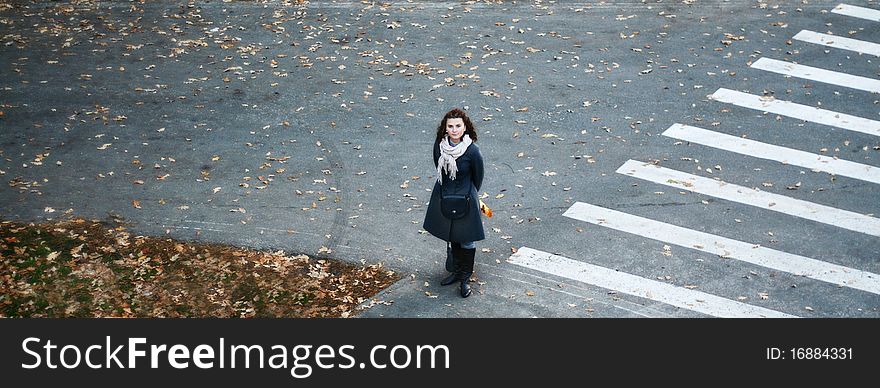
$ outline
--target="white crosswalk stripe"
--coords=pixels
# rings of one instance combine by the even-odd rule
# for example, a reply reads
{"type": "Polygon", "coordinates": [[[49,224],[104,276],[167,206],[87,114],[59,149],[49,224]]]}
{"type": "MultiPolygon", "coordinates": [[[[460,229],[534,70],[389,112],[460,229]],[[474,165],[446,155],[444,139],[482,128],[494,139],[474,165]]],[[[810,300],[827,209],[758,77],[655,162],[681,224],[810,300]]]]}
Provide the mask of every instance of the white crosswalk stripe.
{"type": "Polygon", "coordinates": [[[781,251],[694,230],[601,207],[576,201],[563,215],[578,220],[679,246],[757,265],[834,284],[861,290],[880,295],[880,275],[781,251]]]}
{"type": "Polygon", "coordinates": [[[880,80],[874,79],[837,72],[814,67],[781,61],[768,58],[761,58],[752,63],[751,67],[781,74],[850,88],[875,93],[880,93],[880,80]]]}
{"type": "Polygon", "coordinates": [[[866,215],[788,197],[694,175],[634,160],[629,160],[620,167],[616,172],[652,182],[761,208],[875,236],[880,236],[880,219],[866,215]]]}
{"type": "Polygon", "coordinates": [[[840,4],[830,12],[834,13],[854,17],[868,20],[880,22],[880,10],[873,9],[856,6],[845,4],[840,4]]]}
{"type": "Polygon", "coordinates": [[[774,113],[807,121],[877,136],[880,136],[880,121],[872,120],[833,111],[816,108],[787,101],[764,97],[723,88],[719,88],[716,92],[709,96],[713,100],[732,104],[747,108],[774,113]]]}
{"type": "Polygon", "coordinates": [[[705,293],[629,274],[571,259],[527,247],[523,247],[507,259],[509,263],[600,287],[664,303],[715,317],[730,318],[758,318],[762,317],[781,318],[796,318],[798,317],[762,307],[755,306],[705,293]]]}
{"type": "Polygon", "coordinates": [[[777,161],[784,164],[794,165],[821,172],[863,180],[868,182],[880,184],[880,168],[854,162],[792,149],[716,132],[697,127],[680,124],[672,124],[662,135],[719,149],[759,158],[777,161]]]}
{"type": "Polygon", "coordinates": [[[792,38],[793,39],[815,44],[819,44],[824,46],[847,50],[876,56],[880,56],[880,44],[838,36],[832,35],[806,30],[802,30],[792,38]]]}

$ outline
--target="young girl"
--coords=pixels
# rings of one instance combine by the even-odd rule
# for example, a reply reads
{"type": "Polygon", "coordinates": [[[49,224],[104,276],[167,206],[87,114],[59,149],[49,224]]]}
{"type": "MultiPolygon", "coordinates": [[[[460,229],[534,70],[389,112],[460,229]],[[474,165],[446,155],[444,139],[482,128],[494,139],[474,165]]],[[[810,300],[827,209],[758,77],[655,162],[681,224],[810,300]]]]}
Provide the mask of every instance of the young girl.
{"type": "Polygon", "coordinates": [[[483,160],[477,144],[477,134],[473,125],[465,112],[459,109],[453,109],[445,114],[437,129],[433,150],[433,159],[438,175],[438,179],[434,186],[423,226],[426,231],[451,244],[452,262],[452,273],[440,282],[443,286],[459,282],[461,296],[465,298],[471,295],[472,290],[468,283],[473,272],[476,249],[475,241],[486,239],[480,214],[478,192],[481,186],[484,174],[483,160]]]}

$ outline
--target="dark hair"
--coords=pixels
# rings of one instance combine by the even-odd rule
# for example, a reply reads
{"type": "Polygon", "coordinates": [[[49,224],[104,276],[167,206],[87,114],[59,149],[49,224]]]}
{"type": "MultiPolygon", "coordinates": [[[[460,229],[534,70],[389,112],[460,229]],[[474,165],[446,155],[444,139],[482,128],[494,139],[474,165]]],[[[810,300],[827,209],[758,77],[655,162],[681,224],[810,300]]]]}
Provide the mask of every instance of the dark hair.
{"type": "Polygon", "coordinates": [[[473,142],[477,142],[477,136],[476,129],[467,115],[462,109],[454,108],[445,114],[437,129],[435,143],[439,143],[443,139],[446,134],[446,124],[448,119],[461,118],[465,125],[465,134],[468,135],[473,142]]]}

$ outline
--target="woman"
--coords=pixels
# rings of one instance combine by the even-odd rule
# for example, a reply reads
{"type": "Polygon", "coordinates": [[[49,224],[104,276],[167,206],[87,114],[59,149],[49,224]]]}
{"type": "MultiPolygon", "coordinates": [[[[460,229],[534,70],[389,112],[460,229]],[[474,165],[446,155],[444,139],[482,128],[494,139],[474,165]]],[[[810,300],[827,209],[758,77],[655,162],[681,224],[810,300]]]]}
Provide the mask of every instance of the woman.
{"type": "Polygon", "coordinates": [[[479,207],[479,198],[477,194],[480,189],[484,174],[483,159],[476,144],[477,134],[473,125],[465,112],[459,109],[453,109],[445,114],[437,129],[433,152],[433,159],[438,175],[438,179],[434,186],[424,222],[423,228],[433,235],[451,244],[452,273],[440,282],[443,286],[459,282],[461,296],[465,298],[471,295],[472,290],[468,282],[473,272],[476,249],[475,242],[485,238],[479,207]]]}

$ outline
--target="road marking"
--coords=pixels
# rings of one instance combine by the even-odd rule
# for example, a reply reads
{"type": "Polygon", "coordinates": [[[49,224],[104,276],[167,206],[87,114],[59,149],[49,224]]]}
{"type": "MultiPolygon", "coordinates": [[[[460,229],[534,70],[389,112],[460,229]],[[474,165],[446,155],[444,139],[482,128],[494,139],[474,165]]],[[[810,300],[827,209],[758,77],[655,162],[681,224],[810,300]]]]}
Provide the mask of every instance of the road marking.
{"type": "Polygon", "coordinates": [[[686,190],[782,213],[846,229],[880,237],[880,219],[857,213],[784,196],[690,174],[634,160],[628,160],[615,172],[632,176],[649,181],[686,190]]]}
{"type": "Polygon", "coordinates": [[[880,184],[880,168],[854,162],[778,146],[716,132],[697,127],[675,123],[669,127],[662,135],[723,150],[729,151],[745,155],[803,167],[816,171],[858,179],[873,183],[880,184]]]}
{"type": "Polygon", "coordinates": [[[604,288],[668,304],[674,306],[716,317],[735,318],[752,318],[761,317],[784,318],[797,318],[795,316],[772,310],[739,302],[702,292],[696,291],[586,263],[526,247],[522,247],[507,259],[509,263],[604,288]]]}
{"type": "Polygon", "coordinates": [[[536,274],[532,271],[526,271],[519,267],[506,266],[507,268],[500,266],[495,266],[493,262],[492,270],[483,271],[479,272],[481,277],[492,276],[500,278],[505,282],[515,282],[527,285],[534,286],[536,281],[540,283],[546,282],[545,290],[561,293],[581,300],[589,299],[591,304],[600,304],[608,308],[618,309],[647,318],[655,318],[672,317],[671,315],[660,310],[652,306],[646,306],[633,302],[620,300],[613,303],[602,300],[598,300],[593,297],[596,293],[596,289],[589,289],[574,282],[566,283],[564,289],[550,285],[558,283],[558,279],[547,276],[541,276],[536,274]],[[501,275],[492,272],[504,272],[511,275],[501,275]],[[514,276],[531,278],[529,279],[520,279],[514,276]],[[580,291],[580,293],[569,291],[570,290],[580,291]],[[623,305],[631,305],[628,307],[623,305]]]}
{"type": "Polygon", "coordinates": [[[752,63],[751,67],[776,73],[845,87],[861,90],[873,93],[880,93],[880,80],[869,78],[808,66],[767,58],[761,58],[752,63]]]}
{"type": "Polygon", "coordinates": [[[719,88],[716,92],[709,96],[710,99],[752,109],[769,112],[817,123],[868,134],[880,137],[880,122],[864,118],[812,107],[782,100],[777,100],[772,97],[767,98],[759,96],[723,88],[719,88]]]}
{"type": "Polygon", "coordinates": [[[843,15],[875,21],[880,21],[880,11],[873,9],[849,5],[847,4],[840,4],[830,12],[843,15]]]}
{"type": "Polygon", "coordinates": [[[802,30],[792,38],[794,39],[816,44],[843,49],[876,56],[880,56],[880,44],[833,35],[819,33],[807,30],[802,30]]]}
{"type": "Polygon", "coordinates": [[[880,295],[880,275],[785,252],[694,230],[577,201],[562,215],[578,220],[683,247],[709,253],[728,259],[733,259],[784,272],[880,295]]]}

